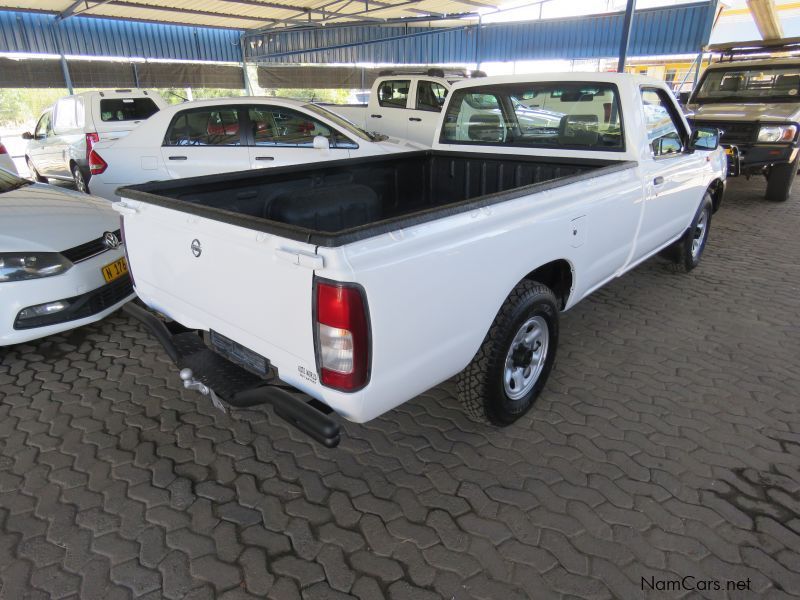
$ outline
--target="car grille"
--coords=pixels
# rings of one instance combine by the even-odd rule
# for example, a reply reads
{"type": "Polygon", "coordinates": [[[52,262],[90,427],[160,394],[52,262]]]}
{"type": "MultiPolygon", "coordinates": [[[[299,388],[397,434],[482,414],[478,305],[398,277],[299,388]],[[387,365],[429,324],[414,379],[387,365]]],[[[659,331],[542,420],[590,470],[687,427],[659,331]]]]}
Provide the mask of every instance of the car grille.
{"type": "Polygon", "coordinates": [[[757,124],[753,123],[740,123],[728,121],[694,121],[694,126],[699,127],[715,127],[722,130],[721,144],[749,144],[756,142],[757,124]]]}
{"type": "Polygon", "coordinates": [[[56,313],[21,320],[18,315],[14,323],[14,329],[19,330],[47,326],[90,317],[111,307],[124,299],[133,293],[133,288],[131,280],[127,274],[119,279],[82,295],[66,299],[69,305],[66,309],[56,313]]]}
{"type": "MultiPolygon", "coordinates": [[[[98,238],[61,252],[62,255],[72,262],[75,263],[91,258],[110,249],[104,244],[104,236],[98,238]]],[[[116,235],[117,239],[121,239],[119,230],[112,232],[116,235]]]]}

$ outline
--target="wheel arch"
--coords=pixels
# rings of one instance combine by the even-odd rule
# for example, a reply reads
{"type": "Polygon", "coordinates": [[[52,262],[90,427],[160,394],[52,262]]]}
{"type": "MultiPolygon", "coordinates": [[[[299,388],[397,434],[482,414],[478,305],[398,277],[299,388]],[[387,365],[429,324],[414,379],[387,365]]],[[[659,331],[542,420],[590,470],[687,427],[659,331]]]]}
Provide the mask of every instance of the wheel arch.
{"type": "Polygon", "coordinates": [[[706,191],[712,196],[713,212],[716,212],[720,208],[725,188],[725,183],[721,179],[717,178],[711,182],[706,191]]]}
{"type": "Polygon", "coordinates": [[[560,303],[560,309],[562,310],[567,306],[573,291],[574,279],[574,269],[571,263],[565,259],[558,259],[549,262],[538,267],[527,274],[522,280],[536,281],[549,287],[553,292],[560,303]]]}

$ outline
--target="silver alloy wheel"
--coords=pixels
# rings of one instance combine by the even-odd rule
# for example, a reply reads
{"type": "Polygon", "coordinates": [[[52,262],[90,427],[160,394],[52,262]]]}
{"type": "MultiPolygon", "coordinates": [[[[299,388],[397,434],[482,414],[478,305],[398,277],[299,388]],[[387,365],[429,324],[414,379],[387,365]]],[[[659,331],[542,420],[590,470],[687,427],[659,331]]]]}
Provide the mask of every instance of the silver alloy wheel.
{"type": "Polygon", "coordinates": [[[507,396],[512,400],[519,400],[529,393],[538,379],[543,369],[547,357],[549,341],[549,330],[546,320],[540,316],[536,316],[527,320],[520,328],[515,336],[505,359],[504,378],[504,389],[507,396]]]}
{"type": "Polygon", "coordinates": [[[72,170],[74,182],[77,190],[80,192],[88,194],[88,188],[84,177],[78,166],[74,166],[72,170]]]}
{"type": "Polygon", "coordinates": [[[708,209],[704,208],[700,215],[694,231],[691,248],[691,255],[693,259],[697,259],[700,252],[704,244],[707,231],[707,223],[708,209]]]}

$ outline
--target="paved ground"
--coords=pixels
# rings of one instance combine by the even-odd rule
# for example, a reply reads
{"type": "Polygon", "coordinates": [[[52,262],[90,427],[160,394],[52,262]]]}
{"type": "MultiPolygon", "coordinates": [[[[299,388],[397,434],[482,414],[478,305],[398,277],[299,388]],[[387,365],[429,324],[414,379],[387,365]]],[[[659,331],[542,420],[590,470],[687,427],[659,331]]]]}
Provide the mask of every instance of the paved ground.
{"type": "Polygon", "coordinates": [[[563,318],[561,353],[549,386],[534,412],[505,431],[473,424],[462,415],[451,385],[444,385],[365,426],[347,425],[342,445],[332,452],[314,444],[263,408],[222,415],[196,394],[183,392],[173,369],[153,339],[123,317],[37,343],[14,347],[0,357],[0,578],[2,598],[247,598],[467,598],[498,599],[566,597],[580,598],[785,597],[800,595],[800,194],[781,206],[762,201],[763,181],[736,180],[714,222],[704,264],[689,276],[670,273],[665,264],[654,260],[590,298],[563,318]],[[726,593],[729,579],[750,590],[726,593]],[[676,580],[711,592],[678,590],[676,580]]]}

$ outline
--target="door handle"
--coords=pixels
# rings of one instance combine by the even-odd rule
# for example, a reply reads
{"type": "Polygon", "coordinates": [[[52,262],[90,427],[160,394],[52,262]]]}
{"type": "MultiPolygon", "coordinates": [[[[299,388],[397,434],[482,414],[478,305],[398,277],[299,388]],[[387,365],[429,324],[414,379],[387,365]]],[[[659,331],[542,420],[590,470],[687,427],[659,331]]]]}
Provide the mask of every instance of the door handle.
{"type": "Polygon", "coordinates": [[[662,176],[658,176],[654,178],[653,183],[655,186],[659,186],[663,184],[664,182],[664,177],[662,176]]]}
{"type": "Polygon", "coordinates": [[[409,121],[420,122],[423,120],[421,118],[413,117],[409,117],[409,121]]]}
{"type": "Polygon", "coordinates": [[[270,156],[257,156],[256,155],[255,160],[260,161],[270,161],[274,160],[274,157],[270,156]]]}
{"type": "Polygon", "coordinates": [[[375,118],[382,118],[382,115],[378,114],[371,114],[370,117],[375,118]]]}
{"type": "Polygon", "coordinates": [[[168,156],[169,160],[187,160],[187,157],[185,156],[168,156]]]}

